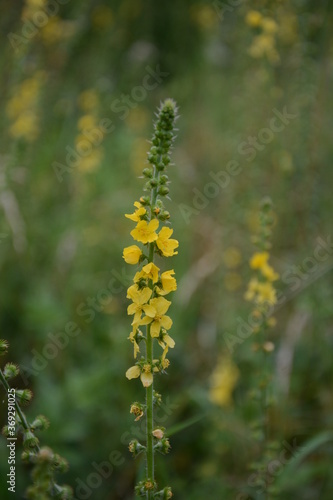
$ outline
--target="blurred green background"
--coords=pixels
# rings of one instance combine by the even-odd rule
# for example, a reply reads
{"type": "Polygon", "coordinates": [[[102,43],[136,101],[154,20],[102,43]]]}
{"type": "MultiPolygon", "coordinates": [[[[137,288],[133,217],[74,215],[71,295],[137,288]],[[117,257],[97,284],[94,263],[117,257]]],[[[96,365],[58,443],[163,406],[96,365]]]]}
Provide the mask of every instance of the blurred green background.
{"type": "MultiPolygon", "coordinates": [[[[270,420],[271,435],[284,448],[285,441],[301,450],[321,439],[293,468],[284,464],[271,481],[280,481],[282,499],[332,499],[332,452],[333,370],[332,273],[332,143],[333,5],[328,0],[244,1],[229,0],[211,2],[188,0],[177,2],[72,0],[0,2],[1,34],[0,258],[1,274],[1,336],[10,340],[9,360],[21,365],[24,375],[16,380],[17,387],[29,386],[35,394],[27,415],[46,414],[52,425],[39,437],[70,461],[70,471],[60,479],[73,486],[77,498],[133,500],[133,487],[142,473],[143,461],[131,459],[126,443],[143,432],[129,413],[129,403],[144,396],[141,383],[125,379],[125,371],[132,363],[132,347],[127,340],[131,325],[126,313],[126,290],[135,270],[122,261],[122,248],[131,244],[131,223],[123,217],[142,194],[143,181],[138,178],[145,164],[154,113],[161,100],[172,96],[180,107],[179,130],[173,153],[174,166],[169,168],[171,200],[168,204],[175,236],[180,242],[179,255],[172,260],[179,284],[171,310],[176,347],[171,353],[169,374],[157,381],[166,405],[158,418],[170,429],[172,450],[166,458],[157,458],[157,477],[161,486],[171,483],[176,499],[261,499],[260,493],[247,494],[253,472],[248,468],[258,453],[250,428],[253,410],[249,393],[258,363],[250,337],[229,352],[225,333],[236,334],[241,318],[246,321],[251,309],[243,297],[251,274],[248,261],[254,249],[250,238],[257,228],[257,212],[262,196],[272,197],[276,217],[271,261],[281,277],[277,287],[286,299],[275,315],[277,323],[271,335],[276,347],[272,357],[273,385],[276,402],[270,420]],[[91,475],[101,463],[113,461],[104,477],[91,475]],[[211,186],[213,173],[226,182],[211,186]],[[96,131],[86,141],[84,129],[96,131]],[[317,260],[318,244],[325,258],[317,260]],[[213,396],[211,383],[220,380],[213,396]],[[231,164],[238,172],[229,176],[231,164]]],[[[13,498],[5,486],[8,469],[5,438],[0,443],[1,499],[13,498]]],[[[17,455],[17,498],[23,498],[30,472],[17,455]]],[[[6,398],[2,393],[1,426],[6,423],[6,398]]]]}

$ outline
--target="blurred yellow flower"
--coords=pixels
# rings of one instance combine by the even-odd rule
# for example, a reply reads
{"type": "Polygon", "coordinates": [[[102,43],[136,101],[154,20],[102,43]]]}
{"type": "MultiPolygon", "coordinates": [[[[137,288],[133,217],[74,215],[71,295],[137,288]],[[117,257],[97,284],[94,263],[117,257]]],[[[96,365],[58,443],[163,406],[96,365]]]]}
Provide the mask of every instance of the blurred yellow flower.
{"type": "Polygon", "coordinates": [[[228,269],[232,269],[237,268],[240,264],[242,259],[240,251],[235,247],[228,247],[224,252],[222,257],[225,265],[228,269]]]}
{"type": "Polygon", "coordinates": [[[232,292],[240,288],[242,284],[242,278],[240,274],[238,273],[233,272],[229,272],[228,274],[227,272],[224,278],[224,283],[227,290],[232,292]]]}
{"type": "Polygon", "coordinates": [[[269,253],[267,252],[256,252],[252,257],[250,260],[250,267],[253,269],[259,269],[266,265],[269,257],[269,253]]]}
{"type": "Polygon", "coordinates": [[[252,27],[259,27],[261,23],[262,19],[262,16],[260,12],[253,10],[252,10],[248,12],[245,19],[247,24],[252,27]]]}
{"type": "Polygon", "coordinates": [[[239,371],[237,367],[230,357],[226,357],[222,356],[218,362],[210,378],[209,398],[211,402],[219,406],[230,406],[232,402],[232,393],[239,377],[239,371]]]}
{"type": "Polygon", "coordinates": [[[78,103],[81,109],[87,112],[89,112],[97,108],[99,103],[99,101],[97,93],[94,89],[90,89],[85,91],[84,91],[79,95],[78,99],[78,103]]]}
{"type": "Polygon", "coordinates": [[[77,126],[80,131],[82,131],[86,129],[90,129],[96,126],[96,118],[94,115],[90,114],[85,114],[87,115],[83,115],[79,118],[77,126]]]}

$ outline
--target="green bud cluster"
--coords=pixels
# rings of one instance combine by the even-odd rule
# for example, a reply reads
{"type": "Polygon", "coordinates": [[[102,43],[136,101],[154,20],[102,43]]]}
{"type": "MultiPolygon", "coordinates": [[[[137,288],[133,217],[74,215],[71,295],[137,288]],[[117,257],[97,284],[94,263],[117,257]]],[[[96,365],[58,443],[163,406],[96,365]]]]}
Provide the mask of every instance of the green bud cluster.
{"type": "MultiPolygon", "coordinates": [[[[164,169],[170,164],[171,160],[170,154],[173,142],[175,138],[174,131],[174,124],[177,118],[177,110],[176,103],[171,99],[167,99],[162,103],[157,115],[158,118],[154,125],[154,133],[151,141],[152,145],[148,153],[148,161],[152,167],[143,169],[143,176],[148,179],[145,186],[144,190],[149,191],[156,188],[156,193],[161,197],[166,197],[169,193],[169,179],[164,169]]],[[[151,209],[159,220],[164,221],[168,220],[170,216],[169,212],[165,210],[162,200],[159,198],[151,209]]],[[[143,196],[139,199],[143,206],[150,206],[151,202],[150,196],[143,196]]]]}
{"type": "MultiPolygon", "coordinates": [[[[27,488],[25,498],[33,500],[48,500],[51,498],[56,498],[60,500],[69,500],[73,498],[73,493],[70,487],[66,485],[62,486],[56,484],[54,475],[55,471],[64,472],[68,469],[67,461],[47,447],[39,447],[39,438],[35,435],[35,431],[43,430],[47,428],[49,424],[48,420],[42,415],[37,416],[30,424],[25,414],[22,410],[21,406],[26,405],[30,402],[33,396],[32,392],[28,389],[19,390],[15,389],[15,402],[16,420],[15,431],[16,435],[22,437],[22,441],[24,450],[21,456],[23,461],[32,464],[32,478],[33,484],[27,488]]],[[[0,368],[0,381],[7,394],[10,389],[9,381],[14,378],[19,374],[19,367],[12,363],[7,363],[2,371],[0,368]]],[[[6,340],[0,339],[0,355],[6,355],[9,345],[6,340]]],[[[9,437],[9,429],[7,425],[2,428],[3,435],[9,437]]]]}

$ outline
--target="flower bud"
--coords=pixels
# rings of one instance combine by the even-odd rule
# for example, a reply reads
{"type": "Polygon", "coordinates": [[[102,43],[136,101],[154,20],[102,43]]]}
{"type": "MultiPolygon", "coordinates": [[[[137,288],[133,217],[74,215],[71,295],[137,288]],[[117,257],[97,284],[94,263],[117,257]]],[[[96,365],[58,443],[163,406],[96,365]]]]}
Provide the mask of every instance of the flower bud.
{"type": "Polygon", "coordinates": [[[130,452],[132,453],[133,457],[135,457],[137,456],[146,449],[146,447],[140,444],[138,440],[135,439],[131,441],[130,442],[128,447],[130,452]]]}
{"type": "Polygon", "coordinates": [[[153,174],[153,173],[152,169],[148,168],[145,168],[143,171],[143,175],[148,178],[152,178],[153,174]]]}
{"type": "Polygon", "coordinates": [[[12,363],[7,363],[5,366],[4,371],[4,375],[7,380],[16,377],[19,373],[19,367],[12,363]]]}
{"type": "Polygon", "coordinates": [[[162,429],[158,428],[156,429],[152,432],[152,433],[154,437],[158,439],[162,439],[164,437],[164,433],[162,429]]]}
{"type": "Polygon", "coordinates": [[[163,186],[160,186],[158,190],[158,194],[163,195],[161,196],[166,196],[169,192],[169,188],[167,186],[161,185],[163,186]]]}
{"type": "Polygon", "coordinates": [[[21,404],[24,405],[28,404],[31,400],[33,396],[33,395],[32,391],[28,389],[23,389],[25,390],[16,390],[15,392],[17,401],[21,404]]]}
{"type": "Polygon", "coordinates": [[[137,421],[143,416],[144,412],[144,406],[140,403],[136,402],[132,404],[130,408],[130,413],[135,415],[133,416],[137,417],[135,419],[135,421],[137,421]]]}
{"type": "Polygon", "coordinates": [[[23,435],[23,441],[24,447],[30,448],[34,448],[38,446],[39,442],[38,438],[29,430],[24,430],[23,435]]]}

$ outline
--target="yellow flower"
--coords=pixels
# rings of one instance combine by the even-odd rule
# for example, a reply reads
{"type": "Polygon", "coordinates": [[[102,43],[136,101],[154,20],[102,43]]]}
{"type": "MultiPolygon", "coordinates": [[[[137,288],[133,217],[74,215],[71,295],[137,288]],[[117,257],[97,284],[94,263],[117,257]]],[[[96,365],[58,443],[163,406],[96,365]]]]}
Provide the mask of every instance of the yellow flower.
{"type": "Polygon", "coordinates": [[[132,221],[137,222],[141,221],[142,216],[146,215],[147,211],[146,210],[139,202],[135,202],[134,205],[137,209],[135,210],[133,214],[125,214],[125,217],[132,220],[132,221]]]}
{"type": "Polygon", "coordinates": [[[127,311],[129,316],[134,314],[134,317],[132,325],[138,324],[141,319],[142,311],[150,318],[150,322],[155,317],[156,313],[155,308],[151,305],[147,303],[150,298],[152,294],[152,290],[147,287],[141,290],[135,288],[135,286],[133,286],[128,289],[128,297],[134,302],[129,305],[127,311]]]}
{"type": "Polygon", "coordinates": [[[165,272],[161,274],[161,278],[162,288],[158,287],[157,286],[157,291],[159,295],[165,295],[177,289],[177,284],[176,279],[172,276],[175,274],[174,270],[169,270],[171,271],[165,271],[165,272]]]}
{"type": "Polygon", "coordinates": [[[142,257],[142,252],[140,248],[136,245],[133,245],[128,247],[124,248],[123,255],[123,257],[126,263],[131,264],[136,264],[139,262],[141,255],[142,257]]]}
{"type": "Polygon", "coordinates": [[[221,358],[211,376],[211,387],[209,393],[209,399],[215,404],[221,406],[229,406],[232,401],[232,393],[235,386],[239,377],[239,372],[237,367],[230,358],[221,358]]]}
{"type": "Polygon", "coordinates": [[[153,375],[151,371],[151,366],[150,364],[146,364],[143,366],[143,370],[141,374],[141,381],[144,387],[148,387],[152,384],[153,380],[153,375]]]}
{"type": "Polygon", "coordinates": [[[250,260],[250,267],[253,269],[259,269],[266,265],[269,257],[269,253],[267,252],[256,252],[252,257],[250,260]]]}
{"type": "Polygon", "coordinates": [[[262,20],[262,16],[260,12],[253,10],[252,10],[248,12],[246,16],[246,22],[249,26],[253,27],[257,27],[260,26],[262,20]]]}
{"type": "Polygon", "coordinates": [[[167,347],[174,348],[175,344],[175,342],[166,332],[164,335],[163,333],[163,337],[162,341],[160,338],[158,341],[159,345],[164,349],[167,347]]]}
{"type": "Polygon", "coordinates": [[[258,289],[259,282],[258,281],[256,278],[252,278],[249,283],[248,286],[248,288],[244,296],[245,300],[252,301],[254,298],[258,289]]]}
{"type": "Polygon", "coordinates": [[[276,22],[271,18],[267,17],[264,17],[262,20],[262,26],[263,30],[267,33],[272,34],[276,33],[278,30],[278,26],[276,22]]]}
{"type": "Polygon", "coordinates": [[[156,219],[154,219],[148,223],[143,220],[139,221],[135,229],[130,232],[131,236],[137,241],[141,242],[145,244],[147,243],[151,243],[156,240],[157,240],[158,236],[155,232],[159,225],[159,221],[156,219]]]}
{"type": "Polygon", "coordinates": [[[80,131],[87,129],[90,129],[96,126],[96,119],[94,115],[88,114],[82,115],[78,122],[77,126],[80,131]]]}
{"type": "Polygon", "coordinates": [[[273,268],[268,264],[266,264],[261,267],[261,272],[266,279],[270,281],[276,281],[278,278],[279,280],[279,274],[275,272],[273,268]]]}
{"type": "Polygon", "coordinates": [[[223,254],[223,260],[225,265],[228,269],[232,269],[237,268],[240,264],[242,259],[240,251],[235,247],[228,247],[223,254]]]}
{"type": "Polygon", "coordinates": [[[141,271],[136,273],[134,277],[134,281],[135,283],[139,281],[141,278],[153,280],[152,281],[154,285],[158,280],[158,273],[159,269],[155,264],[151,263],[149,263],[143,267],[141,271]]]}
{"type": "Polygon", "coordinates": [[[174,239],[170,239],[171,234],[172,236],[173,231],[172,229],[167,227],[163,227],[158,235],[158,237],[156,241],[156,243],[158,247],[161,251],[164,256],[169,257],[177,254],[178,252],[173,251],[180,245],[178,241],[174,239]]]}
{"type": "Polygon", "coordinates": [[[142,369],[142,371],[141,372],[140,366],[136,365],[133,366],[126,371],[126,376],[129,380],[140,377],[142,383],[144,387],[148,387],[152,384],[153,380],[153,375],[151,372],[151,368],[150,364],[145,364],[142,369]]]}
{"type": "Polygon", "coordinates": [[[94,89],[90,89],[85,91],[84,91],[79,95],[78,102],[79,105],[84,111],[89,112],[97,107],[99,101],[97,93],[94,89]]]}
{"type": "Polygon", "coordinates": [[[151,337],[158,337],[160,332],[161,327],[165,328],[166,330],[170,329],[172,325],[172,321],[170,317],[166,316],[165,315],[171,304],[171,302],[166,299],[161,297],[151,299],[150,304],[155,310],[155,313],[150,327],[150,331],[151,337]]]}
{"type": "Polygon", "coordinates": [[[128,338],[133,344],[134,348],[134,359],[136,359],[137,355],[140,351],[138,343],[136,341],[136,334],[137,330],[135,327],[132,332],[130,334],[128,338]]]}
{"type": "Polygon", "coordinates": [[[265,282],[267,283],[258,283],[257,290],[257,300],[259,304],[261,304],[267,302],[271,305],[274,305],[277,301],[276,295],[276,291],[270,282],[265,282]]]}

